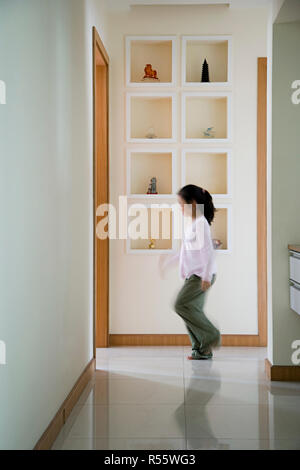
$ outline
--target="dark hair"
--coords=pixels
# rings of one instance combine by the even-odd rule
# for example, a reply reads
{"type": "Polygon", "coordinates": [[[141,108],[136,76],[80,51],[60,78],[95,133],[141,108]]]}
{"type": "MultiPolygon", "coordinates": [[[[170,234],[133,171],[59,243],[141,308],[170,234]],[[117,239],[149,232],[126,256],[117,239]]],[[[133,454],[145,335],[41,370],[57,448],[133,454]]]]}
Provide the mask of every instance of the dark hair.
{"type": "Polygon", "coordinates": [[[204,189],[195,185],[187,185],[180,189],[178,194],[187,204],[191,204],[195,202],[204,206],[204,215],[210,226],[212,222],[213,222],[216,210],[213,203],[212,197],[210,193],[204,189]]]}

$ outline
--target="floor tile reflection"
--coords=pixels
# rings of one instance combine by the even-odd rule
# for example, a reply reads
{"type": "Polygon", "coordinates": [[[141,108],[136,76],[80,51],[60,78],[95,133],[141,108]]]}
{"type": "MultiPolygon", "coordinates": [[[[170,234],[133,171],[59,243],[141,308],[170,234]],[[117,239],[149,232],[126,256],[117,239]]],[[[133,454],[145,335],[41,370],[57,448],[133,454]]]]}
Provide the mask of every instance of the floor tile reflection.
{"type": "Polygon", "coordinates": [[[75,449],[100,450],[159,450],[210,449],[219,450],[300,449],[300,383],[270,383],[265,376],[264,365],[266,350],[262,348],[220,348],[212,361],[187,361],[190,348],[182,347],[157,347],[123,348],[98,349],[96,359],[97,369],[92,380],[87,386],[52,448],[59,450],[75,449]]]}

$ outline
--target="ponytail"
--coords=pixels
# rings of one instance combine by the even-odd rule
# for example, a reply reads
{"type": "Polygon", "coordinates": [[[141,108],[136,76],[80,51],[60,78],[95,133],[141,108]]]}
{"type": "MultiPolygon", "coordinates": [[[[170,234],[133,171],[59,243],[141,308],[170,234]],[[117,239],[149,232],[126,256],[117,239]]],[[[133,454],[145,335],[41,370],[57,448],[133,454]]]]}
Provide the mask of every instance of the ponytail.
{"type": "Polygon", "coordinates": [[[211,194],[206,190],[202,188],[195,185],[187,185],[182,188],[178,193],[178,194],[187,204],[191,204],[196,201],[196,204],[203,205],[204,209],[204,215],[210,226],[212,222],[213,222],[216,210],[214,206],[211,194]]]}

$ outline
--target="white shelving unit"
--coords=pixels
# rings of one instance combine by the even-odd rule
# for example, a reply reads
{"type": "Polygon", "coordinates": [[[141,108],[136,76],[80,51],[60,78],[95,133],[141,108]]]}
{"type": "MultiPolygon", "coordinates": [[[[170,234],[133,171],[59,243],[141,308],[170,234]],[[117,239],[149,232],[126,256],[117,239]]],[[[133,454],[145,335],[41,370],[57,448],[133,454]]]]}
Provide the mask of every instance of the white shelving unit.
{"type": "MultiPolygon", "coordinates": [[[[232,137],[232,103],[231,99],[232,75],[232,38],[228,36],[182,36],[181,84],[175,83],[178,74],[177,51],[178,36],[147,36],[126,36],[126,76],[124,90],[126,94],[126,135],[125,142],[127,159],[126,192],[132,206],[136,206],[135,201],[146,204],[148,217],[151,219],[150,203],[176,202],[177,180],[177,171],[181,169],[179,180],[182,185],[193,184],[204,187],[212,194],[217,210],[215,220],[212,225],[213,238],[222,240],[222,246],[218,253],[230,253],[232,248],[232,209],[231,204],[232,192],[231,169],[232,155],[231,151],[232,137]],[[145,64],[151,64],[153,70],[157,71],[158,80],[143,81],[145,64]],[[147,190],[152,177],[157,177],[157,195],[147,195],[147,190]],[[202,83],[202,65],[206,58],[208,64],[210,82],[202,83]],[[178,115],[177,100],[178,91],[181,95],[181,116],[178,115]],[[178,141],[177,122],[181,122],[181,142],[178,141]],[[178,169],[177,156],[181,151],[181,165],[178,169]]],[[[171,253],[177,246],[177,242],[174,238],[174,210],[169,206],[172,227],[170,238],[165,240],[160,237],[156,240],[154,249],[149,248],[151,237],[136,240],[128,239],[126,243],[127,254],[150,254],[171,253]]],[[[133,218],[128,217],[128,226],[133,218]]]]}
{"type": "Polygon", "coordinates": [[[199,87],[203,89],[208,89],[216,87],[229,87],[232,82],[231,64],[232,48],[232,40],[230,36],[183,36],[182,41],[182,87],[199,87]],[[202,66],[205,59],[208,63],[210,82],[201,82],[202,74],[202,66]]]}
{"type": "Polygon", "coordinates": [[[231,138],[231,97],[230,93],[219,92],[184,92],[182,96],[182,134],[184,143],[204,143],[208,145],[212,143],[220,143],[225,144],[230,142],[231,138]],[[214,133],[214,137],[205,137],[205,133],[209,128],[213,128],[214,133]]]}
{"type": "Polygon", "coordinates": [[[153,199],[166,198],[175,198],[176,186],[176,153],[174,149],[166,148],[156,148],[156,146],[145,148],[131,148],[127,150],[127,196],[133,198],[153,199]],[[147,194],[147,190],[152,177],[156,177],[158,194],[147,194]]]}
{"type": "Polygon", "coordinates": [[[181,182],[182,186],[189,184],[193,184],[201,187],[205,187],[212,195],[214,199],[231,197],[231,151],[227,149],[196,148],[198,149],[191,148],[193,149],[184,149],[182,152],[182,157],[181,182]]]}
{"type": "Polygon", "coordinates": [[[126,114],[127,130],[127,141],[131,143],[170,143],[176,141],[176,124],[177,120],[176,101],[176,97],[175,93],[156,93],[151,92],[147,93],[127,93],[127,110],[126,114]],[[155,136],[151,138],[146,136],[151,134],[155,136]]]}
{"type": "Polygon", "coordinates": [[[176,36],[128,36],[126,39],[126,87],[143,87],[147,88],[152,87],[175,87],[176,83],[176,72],[177,68],[176,63],[177,54],[176,47],[176,36]],[[149,82],[143,80],[145,64],[151,64],[153,69],[157,71],[159,81],[154,80],[149,82]]]}

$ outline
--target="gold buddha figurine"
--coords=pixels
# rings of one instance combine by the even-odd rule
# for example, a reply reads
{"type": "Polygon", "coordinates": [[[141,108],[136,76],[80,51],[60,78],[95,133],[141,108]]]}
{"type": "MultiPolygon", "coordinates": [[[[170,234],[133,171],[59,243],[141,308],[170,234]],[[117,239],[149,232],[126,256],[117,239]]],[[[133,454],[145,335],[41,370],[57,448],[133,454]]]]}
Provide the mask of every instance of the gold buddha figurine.
{"type": "Polygon", "coordinates": [[[149,249],[155,249],[155,243],[153,239],[151,239],[149,245],[149,249]]]}

